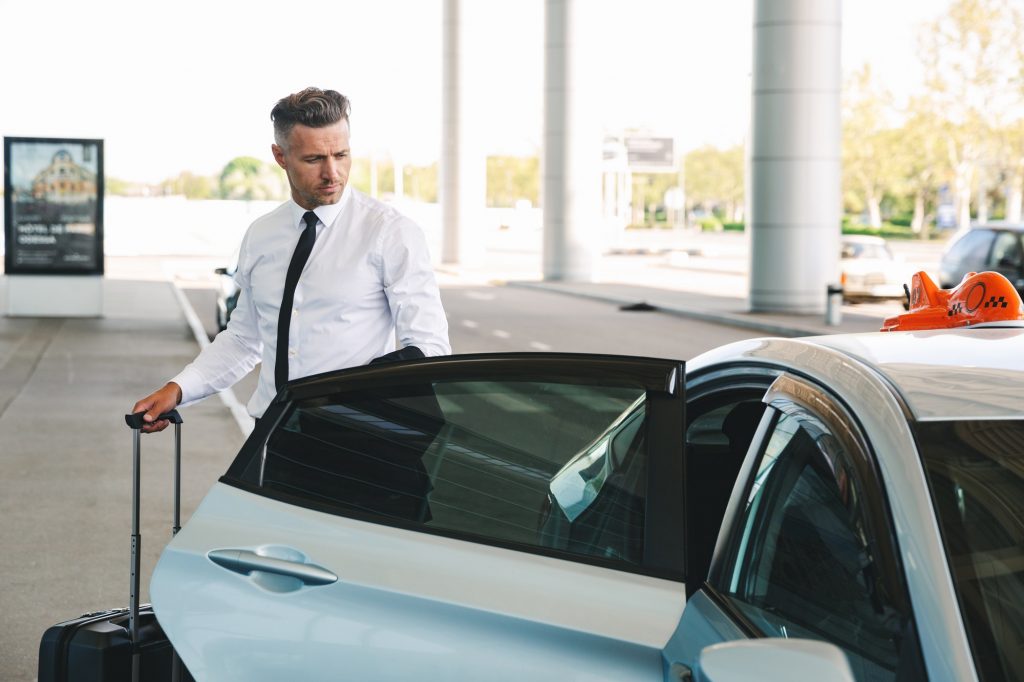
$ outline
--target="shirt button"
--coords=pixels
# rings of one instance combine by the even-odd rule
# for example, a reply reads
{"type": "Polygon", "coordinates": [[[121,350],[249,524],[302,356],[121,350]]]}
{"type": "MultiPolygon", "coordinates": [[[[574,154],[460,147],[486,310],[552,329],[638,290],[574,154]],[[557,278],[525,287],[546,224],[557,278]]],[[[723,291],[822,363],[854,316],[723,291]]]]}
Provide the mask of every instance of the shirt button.
{"type": "Polygon", "coordinates": [[[297,356],[297,352],[294,348],[290,348],[288,352],[289,357],[293,358],[297,356]]]}

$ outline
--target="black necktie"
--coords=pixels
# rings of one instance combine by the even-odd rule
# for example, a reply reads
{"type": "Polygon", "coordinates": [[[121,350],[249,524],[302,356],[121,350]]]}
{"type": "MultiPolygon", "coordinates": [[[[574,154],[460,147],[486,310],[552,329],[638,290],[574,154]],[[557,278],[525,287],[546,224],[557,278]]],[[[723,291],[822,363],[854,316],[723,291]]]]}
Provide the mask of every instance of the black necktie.
{"type": "Polygon", "coordinates": [[[288,267],[278,321],[275,372],[275,383],[278,390],[288,381],[289,359],[288,351],[289,339],[289,331],[295,290],[301,273],[310,255],[316,236],[317,215],[313,212],[308,210],[303,216],[306,227],[299,239],[288,267]]]}

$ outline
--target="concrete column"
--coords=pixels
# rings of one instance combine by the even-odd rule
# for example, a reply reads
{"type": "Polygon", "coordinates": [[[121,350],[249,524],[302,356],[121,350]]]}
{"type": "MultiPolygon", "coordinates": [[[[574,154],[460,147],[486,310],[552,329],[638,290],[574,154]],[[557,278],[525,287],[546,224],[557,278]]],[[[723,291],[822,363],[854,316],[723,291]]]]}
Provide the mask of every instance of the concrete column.
{"type": "Polygon", "coordinates": [[[601,240],[601,200],[602,134],[597,113],[596,80],[600,75],[587,71],[591,35],[585,23],[586,2],[582,0],[545,0],[545,67],[544,146],[542,153],[543,275],[547,280],[590,281],[595,277],[597,255],[601,240]]]}
{"type": "Polygon", "coordinates": [[[448,264],[471,263],[479,258],[482,247],[482,233],[485,228],[483,215],[486,197],[486,162],[478,132],[479,122],[470,110],[473,89],[468,80],[472,71],[467,67],[472,60],[469,32],[463,30],[468,23],[465,16],[470,4],[460,0],[443,0],[442,121],[440,175],[440,194],[442,229],[442,262],[448,264]]]}
{"type": "Polygon", "coordinates": [[[755,0],[752,103],[752,130],[750,148],[750,183],[748,221],[751,242],[750,307],[752,311],[822,313],[825,309],[827,284],[837,279],[840,226],[840,100],[841,78],[840,52],[841,0],[755,0]]]}

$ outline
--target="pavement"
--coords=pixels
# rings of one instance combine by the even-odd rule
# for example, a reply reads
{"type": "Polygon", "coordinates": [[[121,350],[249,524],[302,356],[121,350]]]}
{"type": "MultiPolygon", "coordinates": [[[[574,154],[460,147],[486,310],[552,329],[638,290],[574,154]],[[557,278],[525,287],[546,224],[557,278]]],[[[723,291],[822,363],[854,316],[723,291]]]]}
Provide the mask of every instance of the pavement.
{"type": "MultiPolygon", "coordinates": [[[[131,436],[121,417],[137,399],[163,384],[196,354],[200,342],[188,301],[159,269],[123,270],[109,266],[104,288],[103,318],[0,318],[0,519],[0,576],[0,679],[12,682],[35,680],[38,642],[46,627],[84,612],[127,605],[130,526],[131,436]]],[[[652,269],[654,284],[543,282],[486,269],[449,269],[439,272],[443,287],[498,280],[506,286],[527,287],[622,305],[647,304],[667,313],[754,330],[767,335],[800,335],[878,330],[881,316],[844,313],[839,326],[827,326],[822,315],[749,314],[742,296],[717,294],[697,287],[680,288],[678,268],[652,269]]],[[[184,410],[182,520],[187,520],[212,482],[222,474],[245,439],[245,418],[230,399],[212,398],[184,410]]],[[[143,438],[142,584],[145,601],[150,573],[170,532],[173,437],[168,432],[143,438]]],[[[5,282],[0,278],[0,301],[6,301],[5,282]]]]}

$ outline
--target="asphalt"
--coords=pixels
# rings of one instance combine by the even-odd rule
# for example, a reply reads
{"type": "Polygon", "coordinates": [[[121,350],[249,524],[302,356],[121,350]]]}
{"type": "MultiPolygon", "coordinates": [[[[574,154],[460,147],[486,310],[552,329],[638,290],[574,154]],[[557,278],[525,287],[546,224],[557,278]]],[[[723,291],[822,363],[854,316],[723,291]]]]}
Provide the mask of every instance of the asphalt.
{"type": "MultiPolygon", "coordinates": [[[[47,626],[92,610],[127,605],[130,528],[131,435],[122,418],[137,398],[159,386],[197,354],[201,332],[174,282],[105,278],[102,318],[0,318],[0,520],[0,679],[16,682],[35,679],[38,642],[47,626]]],[[[844,314],[840,326],[827,326],[822,315],[749,314],[743,299],[697,291],[618,283],[586,284],[519,280],[504,283],[624,305],[647,304],[667,313],[785,336],[878,330],[879,316],[844,314]]],[[[186,521],[209,487],[223,472],[244,440],[245,419],[230,399],[212,398],[183,410],[183,480],[182,519],[186,521]]],[[[173,437],[168,431],[143,438],[142,598],[158,554],[170,536],[173,437]]],[[[442,272],[442,284],[456,284],[473,273],[442,272]]],[[[0,302],[7,299],[0,279],[0,302]]]]}

